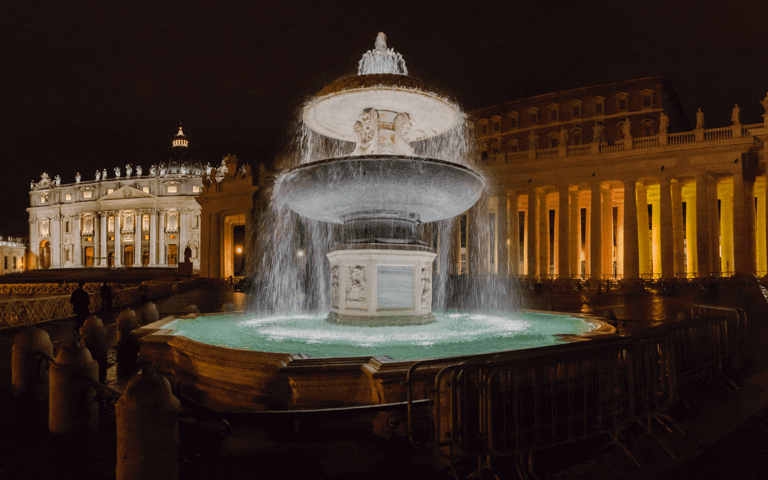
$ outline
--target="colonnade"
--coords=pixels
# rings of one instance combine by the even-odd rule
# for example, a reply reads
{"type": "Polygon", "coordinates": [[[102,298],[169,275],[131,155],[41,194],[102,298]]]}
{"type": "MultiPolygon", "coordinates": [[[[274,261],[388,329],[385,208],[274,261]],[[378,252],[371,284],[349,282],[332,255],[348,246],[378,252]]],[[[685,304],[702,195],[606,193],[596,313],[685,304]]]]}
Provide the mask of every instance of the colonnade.
{"type": "MultiPolygon", "coordinates": [[[[495,251],[491,271],[500,275],[526,275],[532,278],[561,278],[585,277],[593,279],[688,278],[768,273],[768,202],[765,176],[751,181],[740,173],[721,173],[702,172],[688,177],[674,176],[631,178],[554,186],[533,186],[499,195],[493,203],[496,207],[495,251]]],[[[469,256],[477,245],[467,242],[469,256]]]]}

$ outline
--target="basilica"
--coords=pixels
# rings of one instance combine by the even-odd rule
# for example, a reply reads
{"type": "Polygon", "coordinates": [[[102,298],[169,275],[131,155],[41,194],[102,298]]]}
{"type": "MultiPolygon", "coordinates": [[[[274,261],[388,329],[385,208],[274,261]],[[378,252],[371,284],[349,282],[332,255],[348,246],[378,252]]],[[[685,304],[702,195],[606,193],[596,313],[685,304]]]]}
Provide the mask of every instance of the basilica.
{"type": "Polygon", "coordinates": [[[172,152],[168,159],[145,170],[139,165],[129,165],[96,171],[92,180],[86,180],[78,172],[73,183],[62,183],[59,174],[52,177],[43,172],[40,181],[30,184],[29,233],[30,251],[27,269],[98,267],[177,267],[187,247],[191,251],[190,262],[194,271],[200,267],[200,244],[201,208],[194,198],[202,192],[204,176],[215,172],[210,165],[204,167],[190,157],[187,138],[180,127],[172,142],[172,152]]]}

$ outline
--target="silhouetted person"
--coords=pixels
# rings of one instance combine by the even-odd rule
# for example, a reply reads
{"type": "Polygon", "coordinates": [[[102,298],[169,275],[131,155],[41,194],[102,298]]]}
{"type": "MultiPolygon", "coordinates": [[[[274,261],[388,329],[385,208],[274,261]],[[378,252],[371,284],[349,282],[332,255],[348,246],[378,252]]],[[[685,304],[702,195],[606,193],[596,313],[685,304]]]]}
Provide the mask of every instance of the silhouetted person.
{"type": "Polygon", "coordinates": [[[73,310],[76,315],[76,320],[75,331],[79,333],[80,328],[90,313],[90,299],[88,293],[83,288],[85,281],[80,281],[76,290],[72,294],[69,301],[73,306],[73,310]]]}
{"type": "Polygon", "coordinates": [[[192,255],[192,251],[190,247],[188,245],[184,250],[183,254],[184,256],[184,262],[186,263],[190,261],[192,255]]]}
{"type": "Polygon", "coordinates": [[[106,312],[111,313],[113,296],[112,290],[110,286],[106,283],[102,283],[100,287],[100,294],[102,302],[102,310],[106,312]]]}

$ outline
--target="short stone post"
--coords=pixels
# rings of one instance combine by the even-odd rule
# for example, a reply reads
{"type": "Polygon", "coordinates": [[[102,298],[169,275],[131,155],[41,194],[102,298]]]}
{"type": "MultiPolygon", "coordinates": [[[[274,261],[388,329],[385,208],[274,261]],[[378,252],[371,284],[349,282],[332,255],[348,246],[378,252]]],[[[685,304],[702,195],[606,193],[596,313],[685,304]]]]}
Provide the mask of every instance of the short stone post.
{"type": "Polygon", "coordinates": [[[179,448],[178,425],[179,400],[173,395],[168,381],[164,376],[154,374],[149,369],[131,379],[116,405],[117,435],[117,457],[116,476],[117,480],[178,479],[178,462],[179,448]]]}
{"type": "Polygon", "coordinates": [[[77,341],[71,345],[61,347],[54,362],[50,366],[49,423],[49,430],[54,433],[64,434],[87,429],[98,430],[98,405],[94,399],[95,389],[89,380],[98,380],[98,365],[86,347],[80,346],[77,341]]]}
{"type": "Polygon", "coordinates": [[[156,306],[153,302],[147,302],[144,306],[142,310],[144,319],[146,323],[144,324],[150,324],[155,322],[159,320],[159,313],[156,306]]]}
{"type": "Polygon", "coordinates": [[[116,347],[117,365],[117,372],[118,376],[125,376],[133,374],[137,368],[137,360],[139,349],[138,340],[130,333],[139,327],[138,320],[135,311],[129,308],[124,310],[119,314],[117,322],[118,328],[118,338],[116,347]]]}
{"type": "Polygon", "coordinates": [[[49,370],[48,361],[40,353],[44,354],[49,358],[53,357],[54,349],[48,333],[41,329],[32,327],[25,329],[16,336],[12,349],[12,391],[14,396],[43,401],[48,397],[49,379],[49,370]]]}
{"type": "Polygon", "coordinates": [[[108,352],[110,347],[110,342],[102,321],[97,316],[90,316],[85,321],[79,332],[84,338],[86,346],[90,352],[94,360],[98,362],[99,366],[99,381],[104,382],[106,376],[108,352]]]}

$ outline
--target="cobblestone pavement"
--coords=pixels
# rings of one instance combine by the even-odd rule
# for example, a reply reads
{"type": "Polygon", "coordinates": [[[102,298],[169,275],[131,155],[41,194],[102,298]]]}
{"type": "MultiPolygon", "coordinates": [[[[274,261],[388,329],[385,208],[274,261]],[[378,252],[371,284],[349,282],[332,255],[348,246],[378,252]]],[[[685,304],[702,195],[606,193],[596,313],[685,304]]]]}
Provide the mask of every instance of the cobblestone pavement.
{"type": "MultiPolygon", "coordinates": [[[[623,323],[619,329],[634,331],[671,319],[694,304],[715,304],[745,308],[747,312],[749,333],[742,377],[735,379],[740,387],[738,392],[724,382],[707,383],[686,396],[687,406],[678,406],[671,414],[686,435],[673,435],[656,428],[657,435],[678,457],[673,461],[652,437],[646,436],[629,443],[629,450],[644,467],[639,470],[622,451],[614,447],[595,453],[606,438],[537,455],[538,467],[561,479],[645,479],[766,478],[768,439],[768,325],[766,302],[759,294],[673,297],[604,294],[589,297],[580,295],[533,298],[526,307],[598,314],[610,308],[623,323]]],[[[186,480],[217,478],[330,478],[342,480],[356,478],[449,478],[446,472],[435,473],[429,453],[415,451],[406,442],[388,441],[363,432],[346,433],[336,425],[315,425],[303,428],[300,435],[294,434],[294,423],[235,424],[219,455],[212,458],[189,458],[180,464],[180,477],[186,480]]],[[[88,434],[62,437],[47,431],[47,405],[20,404],[10,395],[11,349],[19,329],[0,331],[0,459],[0,479],[111,479],[115,477],[115,428],[113,411],[104,408],[100,415],[101,429],[88,434]]],[[[243,306],[246,299],[243,295],[209,289],[189,291],[155,302],[161,314],[181,311],[191,302],[203,312],[217,311],[225,301],[243,306]]],[[[41,325],[55,342],[72,334],[74,319],[51,322],[41,325]]],[[[127,379],[116,378],[114,366],[109,369],[108,383],[120,388],[127,379]]],[[[107,326],[114,323],[117,312],[99,315],[107,326]]],[[[501,468],[501,478],[510,472],[501,468]]]]}

